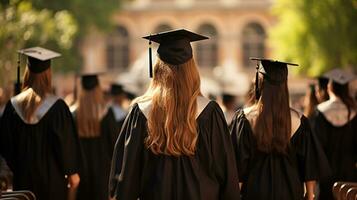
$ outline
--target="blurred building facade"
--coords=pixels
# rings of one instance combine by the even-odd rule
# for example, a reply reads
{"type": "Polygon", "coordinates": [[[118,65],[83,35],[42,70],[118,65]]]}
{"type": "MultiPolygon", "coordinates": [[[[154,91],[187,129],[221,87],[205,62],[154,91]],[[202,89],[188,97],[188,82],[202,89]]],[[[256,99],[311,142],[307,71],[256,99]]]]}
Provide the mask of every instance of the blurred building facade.
{"type": "Polygon", "coordinates": [[[236,80],[238,76],[246,80],[239,86],[242,94],[249,86],[249,78],[255,70],[255,63],[249,60],[249,57],[269,57],[272,50],[267,42],[267,32],[276,20],[270,13],[272,0],[129,0],[124,1],[120,11],[113,18],[116,26],[112,34],[106,35],[94,31],[88,38],[82,47],[85,69],[90,71],[99,68],[109,72],[112,77],[127,71],[140,59],[148,59],[147,55],[148,43],[142,36],[172,29],[184,28],[211,37],[209,40],[193,44],[195,58],[202,76],[215,80],[223,88],[231,87],[226,90],[236,90],[234,85],[230,82],[236,80]]]}

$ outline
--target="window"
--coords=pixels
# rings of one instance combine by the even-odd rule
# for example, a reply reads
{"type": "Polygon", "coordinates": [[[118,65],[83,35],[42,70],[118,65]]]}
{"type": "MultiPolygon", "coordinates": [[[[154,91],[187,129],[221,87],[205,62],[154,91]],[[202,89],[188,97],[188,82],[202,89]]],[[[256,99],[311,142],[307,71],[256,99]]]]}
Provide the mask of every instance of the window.
{"type": "Polygon", "coordinates": [[[242,39],[243,61],[243,65],[247,67],[251,66],[255,64],[248,59],[251,57],[264,57],[265,53],[265,46],[264,42],[266,37],[265,32],[263,28],[260,24],[256,23],[251,23],[247,25],[246,25],[244,29],[243,30],[242,39]]]}
{"type": "Polygon", "coordinates": [[[197,59],[198,66],[203,67],[214,67],[218,65],[218,45],[217,40],[218,36],[217,31],[215,27],[209,24],[204,24],[199,27],[199,28],[197,32],[200,34],[207,36],[210,38],[209,40],[201,41],[197,43],[196,55],[197,59]]]}
{"type": "Polygon", "coordinates": [[[130,41],[129,34],[126,28],[122,26],[118,26],[112,34],[110,34],[107,44],[107,63],[108,69],[114,70],[119,69],[124,69],[128,68],[129,64],[129,43],[130,41]]]}

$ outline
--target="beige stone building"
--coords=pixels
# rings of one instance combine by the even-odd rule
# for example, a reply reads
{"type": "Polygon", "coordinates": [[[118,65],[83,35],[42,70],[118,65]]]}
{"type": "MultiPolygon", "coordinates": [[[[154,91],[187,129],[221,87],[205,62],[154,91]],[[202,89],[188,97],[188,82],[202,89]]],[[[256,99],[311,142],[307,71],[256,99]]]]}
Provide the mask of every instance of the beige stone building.
{"type": "Polygon", "coordinates": [[[255,63],[249,60],[249,57],[269,57],[272,50],[267,41],[267,31],[274,25],[275,20],[270,11],[272,4],[272,0],[133,0],[124,2],[121,9],[113,18],[117,28],[109,35],[104,35],[97,33],[88,36],[82,48],[84,59],[84,66],[88,71],[101,69],[109,72],[106,80],[118,79],[141,93],[149,80],[148,75],[148,42],[140,37],[153,33],[174,29],[183,28],[209,36],[210,40],[193,44],[195,58],[203,78],[202,82],[203,92],[218,95],[222,91],[241,95],[247,91],[251,79],[254,75],[255,63]]]}

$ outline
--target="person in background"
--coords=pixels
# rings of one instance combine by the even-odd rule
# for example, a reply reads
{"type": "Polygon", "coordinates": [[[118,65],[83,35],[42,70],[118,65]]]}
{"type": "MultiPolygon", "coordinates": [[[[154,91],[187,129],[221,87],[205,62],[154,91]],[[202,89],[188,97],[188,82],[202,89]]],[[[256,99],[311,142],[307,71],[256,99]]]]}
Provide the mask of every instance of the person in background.
{"type": "Polygon", "coordinates": [[[315,84],[311,83],[309,86],[308,90],[304,99],[304,115],[309,119],[311,119],[313,116],[315,112],[316,107],[318,104],[318,100],[316,96],[315,84]]]}
{"type": "Polygon", "coordinates": [[[315,90],[316,92],[316,97],[318,101],[318,103],[321,103],[326,101],[330,98],[329,97],[327,86],[329,81],[330,80],[323,76],[321,76],[317,78],[317,85],[315,90]]]}
{"type": "Polygon", "coordinates": [[[198,70],[193,58],[190,42],[207,39],[208,38],[182,29],[144,37],[146,39],[159,43],[158,58],[153,71],[149,70],[153,78],[147,92],[135,100],[124,124],[116,144],[112,161],[112,167],[110,179],[110,195],[112,199],[123,199],[127,200],[146,199],[165,200],[169,199],[204,200],[240,200],[239,194],[238,177],[236,169],[233,150],[227,125],[222,111],[217,103],[209,100],[202,96],[200,90],[200,79],[198,70]]]}
{"type": "Polygon", "coordinates": [[[289,105],[289,93],[287,84],[288,70],[287,65],[297,65],[267,59],[253,58],[259,63],[256,76],[256,84],[255,91],[256,103],[249,107],[237,111],[232,124],[231,135],[235,151],[238,171],[242,194],[242,199],[247,200],[272,200],[283,199],[296,200],[304,198],[304,190],[303,185],[306,184],[306,191],[305,198],[309,200],[313,200],[316,181],[321,177],[327,174],[329,169],[325,169],[327,162],[321,146],[311,130],[308,119],[293,109],[289,105]]]}
{"type": "MultiPolygon", "coordinates": [[[[111,128],[115,127],[115,129],[106,131],[112,133],[111,137],[113,138],[109,140],[112,143],[108,144],[111,151],[114,149],[114,146],[122,126],[127,115],[127,112],[122,106],[125,102],[127,98],[125,93],[122,87],[122,85],[116,83],[112,83],[114,84],[111,84],[110,93],[112,101],[107,113],[103,120],[104,124],[104,128],[111,128]]],[[[112,153],[111,152],[110,154],[110,158],[112,157],[112,153]]]]}
{"type": "Polygon", "coordinates": [[[68,188],[75,188],[79,185],[80,178],[78,173],[80,156],[79,143],[75,128],[74,122],[68,107],[63,100],[51,93],[51,59],[61,56],[57,53],[40,47],[31,48],[18,51],[28,56],[28,61],[24,76],[22,92],[14,97],[7,103],[0,125],[0,153],[5,159],[13,173],[13,190],[30,190],[36,195],[37,199],[44,200],[62,200],[67,199],[68,192],[68,188]]]}
{"type": "Polygon", "coordinates": [[[343,71],[339,69],[335,69],[324,74],[326,78],[330,79],[327,89],[329,97],[329,100],[322,103],[317,106],[317,111],[316,115],[313,119],[313,128],[321,143],[324,151],[327,156],[332,172],[331,176],[321,181],[320,186],[321,193],[319,198],[322,200],[330,200],[334,199],[332,195],[332,187],[334,183],[338,181],[357,182],[357,170],[356,166],[357,160],[357,136],[356,132],[357,128],[357,116],[356,118],[357,109],[356,102],[349,93],[349,82],[356,78],[354,75],[343,71]]]}
{"type": "Polygon", "coordinates": [[[104,101],[103,96],[104,94],[99,84],[98,73],[82,73],[81,78],[81,83],[82,89],[78,101],[72,109],[72,113],[75,119],[78,134],[82,151],[82,160],[80,173],[81,177],[81,183],[79,186],[77,195],[79,200],[103,200],[108,199],[108,191],[107,186],[110,167],[110,162],[112,150],[112,135],[116,134],[116,126],[112,122],[115,120],[105,116],[107,112],[107,107],[104,101]]]}

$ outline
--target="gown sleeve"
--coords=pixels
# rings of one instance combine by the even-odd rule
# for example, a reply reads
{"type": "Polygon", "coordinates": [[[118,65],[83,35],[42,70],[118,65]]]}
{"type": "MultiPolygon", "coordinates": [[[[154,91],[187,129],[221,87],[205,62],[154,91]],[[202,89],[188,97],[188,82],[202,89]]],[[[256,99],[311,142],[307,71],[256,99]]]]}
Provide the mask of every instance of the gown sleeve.
{"type": "Polygon", "coordinates": [[[235,153],[235,156],[237,165],[237,169],[239,172],[239,178],[240,182],[246,182],[248,178],[249,172],[249,164],[252,157],[252,148],[253,141],[251,132],[251,128],[249,122],[244,116],[243,110],[238,110],[240,111],[237,111],[233,119],[231,129],[231,136],[235,153]]]}
{"type": "Polygon", "coordinates": [[[120,131],[115,120],[113,113],[111,109],[109,109],[107,113],[102,120],[101,127],[102,125],[102,133],[104,136],[104,138],[107,149],[108,156],[111,158],[115,144],[116,141],[120,131]]]}
{"type": "Polygon", "coordinates": [[[136,200],[140,194],[140,188],[142,168],[142,159],[144,148],[144,139],[146,131],[146,120],[144,116],[141,112],[137,104],[135,104],[132,108],[127,117],[124,123],[118,138],[116,142],[113,154],[111,170],[109,181],[109,193],[112,198],[124,199],[129,200],[136,200]]]}
{"type": "Polygon", "coordinates": [[[15,112],[9,100],[6,106],[3,114],[1,118],[0,119],[0,153],[6,161],[11,170],[12,169],[14,168],[12,158],[14,158],[14,151],[13,147],[16,146],[12,144],[14,144],[12,131],[11,129],[13,120],[12,115],[13,117],[12,112],[15,112]]]}
{"type": "Polygon", "coordinates": [[[58,156],[64,171],[64,175],[69,175],[74,174],[79,172],[79,165],[81,157],[80,152],[80,145],[73,118],[70,111],[68,107],[63,100],[58,100],[57,105],[58,103],[58,109],[54,115],[53,118],[52,130],[53,130],[55,135],[54,144],[54,148],[58,156]]]}
{"type": "Polygon", "coordinates": [[[213,109],[213,113],[211,115],[211,121],[207,124],[211,124],[211,130],[213,134],[212,142],[212,146],[213,158],[215,162],[216,173],[221,186],[220,189],[220,199],[236,199],[234,200],[240,199],[239,187],[239,183],[236,164],[234,154],[232,143],[226,121],[223,113],[218,104],[214,103],[213,109]]]}
{"type": "Polygon", "coordinates": [[[319,180],[329,175],[331,171],[325,154],[319,141],[316,135],[312,131],[308,119],[303,116],[301,122],[301,131],[293,136],[292,144],[295,148],[296,151],[298,164],[301,172],[301,178],[305,181],[315,180],[319,180]]]}
{"type": "Polygon", "coordinates": [[[316,110],[314,115],[311,119],[311,126],[314,133],[315,135],[316,133],[317,138],[322,146],[326,153],[326,151],[328,147],[328,142],[327,127],[326,123],[324,120],[323,114],[316,110]]]}

